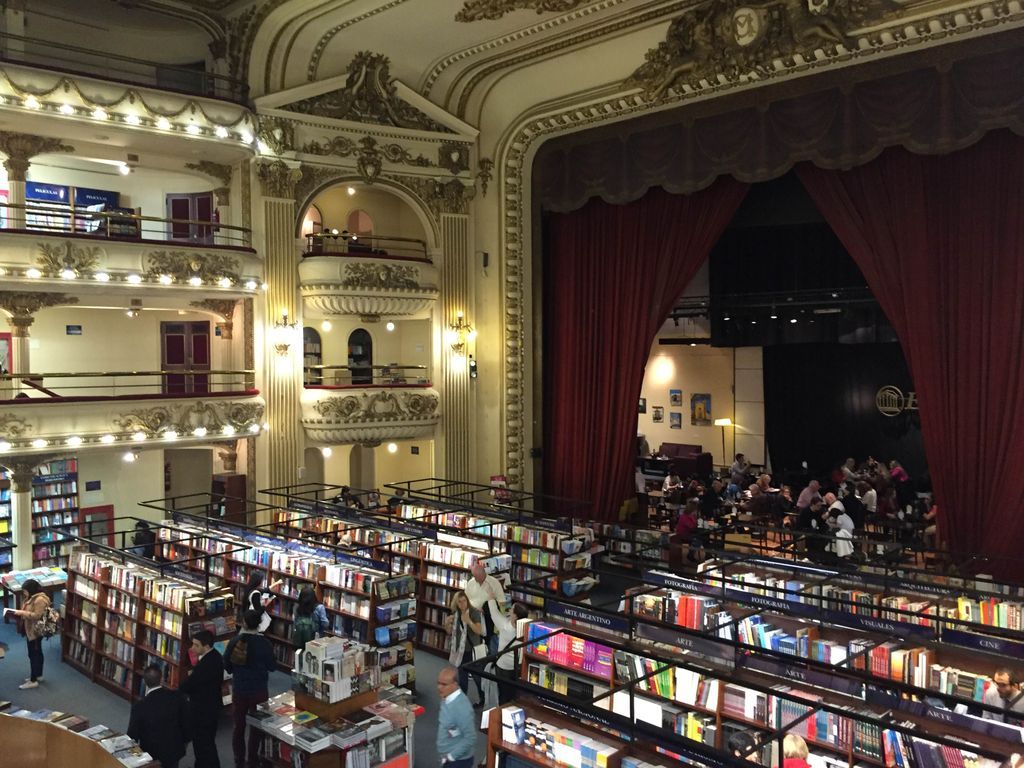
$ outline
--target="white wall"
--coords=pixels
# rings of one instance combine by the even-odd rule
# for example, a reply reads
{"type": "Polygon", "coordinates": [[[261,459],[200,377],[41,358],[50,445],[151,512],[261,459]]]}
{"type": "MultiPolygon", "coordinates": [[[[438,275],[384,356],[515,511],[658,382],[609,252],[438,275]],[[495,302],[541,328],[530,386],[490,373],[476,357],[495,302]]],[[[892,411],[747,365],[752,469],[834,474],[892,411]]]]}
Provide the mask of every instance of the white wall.
{"type": "Polygon", "coordinates": [[[123,450],[103,451],[88,451],[78,457],[78,479],[81,507],[87,507],[113,504],[115,509],[115,516],[135,516],[158,521],[162,516],[154,511],[137,507],[138,502],[165,497],[163,468],[164,450],[139,451],[137,460],[130,464],[123,460],[123,450]],[[86,482],[100,480],[101,487],[99,491],[86,491],[86,482]]]}
{"type": "MultiPolygon", "coordinates": [[[[712,401],[712,418],[734,417],[733,390],[733,350],[729,348],[716,348],[705,345],[661,345],[655,340],[645,371],[641,397],[647,398],[647,413],[638,415],[638,433],[645,434],[652,450],[656,450],[664,442],[698,444],[713,455],[715,464],[724,464],[721,427],[691,425],[690,398],[694,393],[710,393],[712,401]],[[682,406],[670,406],[669,389],[682,390],[682,406]],[[670,429],[670,415],[673,411],[682,415],[682,429],[670,429]],[[653,410],[655,406],[664,406],[664,422],[659,424],[653,423],[653,410]]],[[[727,434],[727,452],[731,436],[727,434]]]]}
{"type": "Polygon", "coordinates": [[[213,468],[212,450],[207,448],[188,448],[186,449],[168,449],[164,451],[164,458],[166,478],[170,489],[165,496],[179,496],[200,493],[210,493],[213,468]]]}
{"type": "Polygon", "coordinates": [[[387,451],[387,442],[376,448],[376,471],[377,487],[382,487],[386,484],[434,476],[434,441],[429,439],[419,440],[395,441],[398,450],[393,454],[387,451]],[[418,455],[412,455],[412,447],[417,447],[419,451],[418,455]]]}
{"type": "Polygon", "coordinates": [[[736,348],[735,390],[736,394],[735,435],[735,449],[732,453],[744,453],[748,461],[754,464],[764,465],[767,460],[767,453],[765,449],[765,419],[763,365],[763,349],[759,347],[736,348]]]}

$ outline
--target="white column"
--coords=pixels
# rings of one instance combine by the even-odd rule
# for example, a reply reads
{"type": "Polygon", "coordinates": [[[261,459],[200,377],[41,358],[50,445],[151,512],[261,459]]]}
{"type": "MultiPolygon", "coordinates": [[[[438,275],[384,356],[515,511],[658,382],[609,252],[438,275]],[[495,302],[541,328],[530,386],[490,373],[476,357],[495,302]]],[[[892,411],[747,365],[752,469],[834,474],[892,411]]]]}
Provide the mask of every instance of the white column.
{"type": "Polygon", "coordinates": [[[462,312],[466,321],[473,326],[474,322],[470,278],[468,216],[461,214],[441,214],[442,251],[440,273],[441,370],[441,421],[443,437],[443,477],[459,480],[475,480],[474,468],[474,436],[468,355],[475,354],[472,343],[468,344],[465,355],[459,357],[454,354],[445,338],[448,325],[455,322],[457,313],[462,312]]]}
{"type": "Polygon", "coordinates": [[[31,491],[36,461],[15,461],[8,465],[11,471],[12,486],[11,491],[11,517],[13,541],[16,545],[13,557],[13,566],[15,570],[24,570],[32,567],[33,536],[32,531],[32,508],[31,491]]]}
{"type": "MultiPolygon", "coordinates": [[[[8,321],[12,336],[12,348],[11,375],[31,373],[30,352],[30,341],[29,326],[34,318],[16,317],[10,317],[8,321]]],[[[3,391],[4,399],[12,399],[17,393],[26,388],[21,384],[19,379],[15,378],[10,381],[9,386],[3,391]]]]}

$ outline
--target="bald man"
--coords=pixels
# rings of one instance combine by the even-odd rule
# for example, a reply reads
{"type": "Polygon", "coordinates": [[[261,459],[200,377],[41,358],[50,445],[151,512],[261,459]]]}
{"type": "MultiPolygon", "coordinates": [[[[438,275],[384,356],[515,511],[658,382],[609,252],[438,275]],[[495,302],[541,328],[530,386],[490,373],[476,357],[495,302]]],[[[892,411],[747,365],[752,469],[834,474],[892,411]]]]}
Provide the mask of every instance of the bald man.
{"type": "Polygon", "coordinates": [[[455,667],[447,665],[439,672],[437,684],[441,707],[439,715],[436,746],[440,764],[448,768],[473,768],[475,759],[476,729],[473,707],[467,696],[462,691],[458,682],[458,671],[455,667]]]}

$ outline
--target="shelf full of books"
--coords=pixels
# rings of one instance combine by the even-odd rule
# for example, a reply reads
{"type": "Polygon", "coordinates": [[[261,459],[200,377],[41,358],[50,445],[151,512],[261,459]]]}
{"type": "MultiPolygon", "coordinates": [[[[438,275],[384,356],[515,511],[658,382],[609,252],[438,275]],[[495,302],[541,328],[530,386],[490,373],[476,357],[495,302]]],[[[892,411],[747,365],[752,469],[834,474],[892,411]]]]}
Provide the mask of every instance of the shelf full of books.
{"type": "MultiPolygon", "coordinates": [[[[31,496],[32,502],[31,523],[33,540],[32,551],[34,566],[67,566],[70,545],[62,542],[63,536],[52,530],[52,526],[65,525],[76,526],[80,521],[76,459],[60,459],[46,462],[38,466],[32,482],[31,496]]],[[[73,527],[67,530],[76,536],[79,528],[73,527]]]]}
{"type": "Polygon", "coordinates": [[[12,502],[12,482],[9,470],[0,468],[0,573],[5,573],[11,570],[13,566],[13,550],[11,544],[13,533],[12,502]]]}
{"type": "Polygon", "coordinates": [[[291,630],[299,593],[306,586],[313,588],[326,610],[331,623],[330,633],[373,644],[387,650],[390,661],[387,680],[397,685],[413,687],[415,679],[412,644],[416,634],[417,584],[415,577],[404,574],[389,576],[387,563],[329,546],[316,545],[217,520],[209,530],[192,524],[166,522],[169,527],[160,529],[157,540],[163,554],[196,558],[207,554],[206,560],[193,560],[195,569],[204,569],[208,559],[210,571],[235,591],[239,606],[245,604],[245,586],[254,571],[261,575],[264,586],[279,584],[274,590],[275,598],[268,609],[273,620],[265,635],[271,640],[277,662],[285,671],[294,665],[294,647],[291,630]]]}
{"type": "Polygon", "coordinates": [[[195,585],[164,577],[156,570],[78,550],[72,556],[68,574],[68,584],[62,642],[62,660],[101,685],[126,698],[132,699],[143,695],[142,672],[147,665],[155,664],[161,668],[167,685],[176,688],[184,678],[190,665],[188,652],[193,630],[212,627],[220,641],[234,633],[234,600],[231,594],[204,595],[195,585]]]}
{"type": "Polygon", "coordinates": [[[994,756],[1021,743],[1021,730],[977,718],[973,729],[960,722],[928,720],[927,713],[900,707],[895,723],[891,701],[877,701],[847,688],[829,689],[821,676],[808,685],[805,678],[761,672],[754,667],[713,666],[663,637],[645,644],[624,637],[539,620],[528,625],[521,674],[526,690],[563,708],[575,705],[579,711],[565,712],[578,722],[591,721],[609,731],[641,739],[655,737],[660,755],[684,756],[686,762],[700,762],[711,750],[722,752],[737,733],[750,734],[763,748],[759,758],[771,762],[773,743],[787,732],[800,736],[824,766],[892,766],[893,749],[926,752],[934,749],[967,763],[981,756],[994,756]],[[672,733],[675,739],[655,735],[672,733]]]}

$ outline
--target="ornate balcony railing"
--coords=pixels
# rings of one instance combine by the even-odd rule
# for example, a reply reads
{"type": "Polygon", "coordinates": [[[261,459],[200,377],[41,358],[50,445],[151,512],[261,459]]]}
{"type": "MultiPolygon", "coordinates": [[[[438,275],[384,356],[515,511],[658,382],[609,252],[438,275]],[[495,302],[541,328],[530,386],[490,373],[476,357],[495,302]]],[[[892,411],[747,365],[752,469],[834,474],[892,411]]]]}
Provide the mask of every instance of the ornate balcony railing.
{"type": "Polygon", "coordinates": [[[304,383],[307,388],[336,389],[346,389],[362,387],[419,386],[428,388],[431,384],[427,366],[412,365],[374,366],[313,365],[304,367],[304,383]]]}
{"type": "Polygon", "coordinates": [[[380,441],[431,437],[440,419],[439,407],[440,399],[437,390],[425,385],[398,385],[389,387],[366,387],[355,390],[305,389],[302,396],[302,422],[309,439],[327,444],[376,443],[380,441]]]}
{"type": "Polygon", "coordinates": [[[186,397],[205,397],[226,394],[255,394],[255,370],[228,371],[220,370],[162,370],[157,371],[67,372],[0,374],[0,400],[6,400],[5,407],[117,399],[144,399],[186,397]]]}
{"type": "Polygon", "coordinates": [[[188,67],[165,64],[28,37],[3,33],[0,37],[0,60],[12,63],[71,74],[81,74],[106,80],[225,100],[240,104],[248,103],[248,86],[244,81],[206,71],[197,67],[188,67]]]}
{"type": "Polygon", "coordinates": [[[379,235],[365,235],[361,236],[345,231],[330,230],[324,232],[306,235],[307,245],[303,256],[372,256],[378,258],[387,258],[420,261],[430,261],[425,241],[406,237],[379,235]]]}

